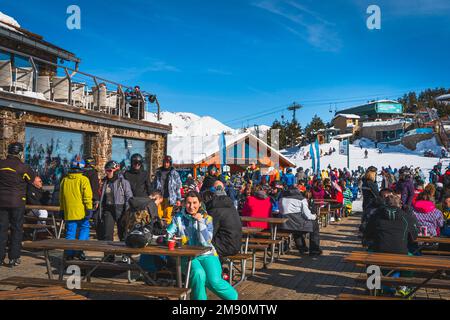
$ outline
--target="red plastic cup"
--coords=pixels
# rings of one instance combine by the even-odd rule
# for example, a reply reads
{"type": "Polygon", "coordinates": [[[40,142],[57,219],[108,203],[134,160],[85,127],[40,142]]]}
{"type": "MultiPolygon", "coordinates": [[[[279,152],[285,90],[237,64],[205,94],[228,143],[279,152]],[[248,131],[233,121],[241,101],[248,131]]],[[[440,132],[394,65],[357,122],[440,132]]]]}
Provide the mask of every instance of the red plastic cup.
{"type": "Polygon", "coordinates": [[[174,251],[176,246],[176,241],[174,240],[170,240],[169,239],[168,244],[169,251],[174,251]]]}

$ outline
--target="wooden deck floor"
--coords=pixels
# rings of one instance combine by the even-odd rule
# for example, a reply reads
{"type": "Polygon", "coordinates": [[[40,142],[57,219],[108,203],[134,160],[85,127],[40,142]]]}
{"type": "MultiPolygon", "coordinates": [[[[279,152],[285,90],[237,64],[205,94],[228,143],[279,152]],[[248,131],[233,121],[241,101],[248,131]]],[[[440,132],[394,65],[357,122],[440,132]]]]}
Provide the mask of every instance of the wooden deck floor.
{"type": "MultiPolygon", "coordinates": [[[[334,300],[340,293],[366,294],[360,285],[355,283],[354,279],[366,271],[342,260],[351,251],[363,250],[357,237],[360,220],[359,214],[339,222],[331,225],[321,230],[321,244],[325,255],[315,258],[305,256],[301,257],[294,251],[290,254],[285,256],[265,270],[261,269],[262,263],[258,262],[256,276],[249,279],[237,288],[241,300],[334,300]]],[[[14,269],[0,267],[0,279],[21,275],[40,278],[46,278],[46,268],[41,252],[24,252],[22,265],[14,269]]],[[[426,289],[419,291],[418,297],[450,300],[450,291],[426,289]]],[[[121,283],[126,282],[126,274],[121,274],[113,278],[101,279],[92,279],[95,281],[121,283]]],[[[51,260],[55,266],[59,263],[60,253],[52,254],[51,260]]],[[[15,288],[0,286],[0,290],[10,290],[15,288]]],[[[97,296],[94,298],[111,299],[112,297],[97,296]]],[[[218,298],[210,294],[212,301],[218,298]]]]}

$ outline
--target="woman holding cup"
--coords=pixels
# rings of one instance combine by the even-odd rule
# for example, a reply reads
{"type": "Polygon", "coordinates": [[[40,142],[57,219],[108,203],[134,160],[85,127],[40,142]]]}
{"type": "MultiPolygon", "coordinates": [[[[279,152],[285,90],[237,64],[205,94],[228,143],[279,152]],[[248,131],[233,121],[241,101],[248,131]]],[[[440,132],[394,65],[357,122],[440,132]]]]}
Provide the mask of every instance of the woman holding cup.
{"type": "MultiPolygon", "coordinates": [[[[208,252],[192,260],[192,264],[190,278],[190,287],[192,290],[192,300],[207,300],[206,287],[219,297],[225,300],[238,300],[238,294],[234,288],[226,281],[222,277],[222,267],[216,251],[212,244],[213,232],[213,227],[212,218],[203,210],[201,205],[202,201],[199,193],[192,191],[186,194],[185,206],[173,219],[172,223],[167,229],[169,240],[173,240],[175,236],[180,237],[183,245],[196,246],[201,246],[211,248],[208,252]]],[[[183,260],[185,267],[187,261],[183,260]]],[[[168,243],[172,247],[174,243],[168,243]]]]}

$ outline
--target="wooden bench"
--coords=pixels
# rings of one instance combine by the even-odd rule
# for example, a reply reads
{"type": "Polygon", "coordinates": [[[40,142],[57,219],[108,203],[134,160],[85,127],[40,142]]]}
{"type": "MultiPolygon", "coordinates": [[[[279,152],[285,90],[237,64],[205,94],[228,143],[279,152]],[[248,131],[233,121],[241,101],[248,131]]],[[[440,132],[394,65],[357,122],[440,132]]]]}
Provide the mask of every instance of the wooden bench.
{"type": "MultiPolygon", "coordinates": [[[[293,239],[292,236],[294,235],[290,232],[277,232],[277,239],[279,239],[286,243],[288,250],[284,250],[284,247],[282,247],[281,254],[286,254],[289,250],[290,244],[293,239]]],[[[256,234],[259,236],[261,236],[271,238],[272,236],[273,235],[269,232],[260,232],[256,234]]]]}
{"type": "MultiPolygon", "coordinates": [[[[425,288],[430,288],[443,289],[450,290],[450,281],[446,280],[434,279],[423,285],[424,279],[422,278],[416,278],[402,277],[398,278],[388,277],[381,277],[381,284],[389,286],[404,286],[415,287],[421,285],[425,288]]],[[[356,278],[356,282],[362,283],[366,283],[367,279],[367,275],[361,275],[356,278]]]]}
{"type": "MultiPolygon", "coordinates": [[[[264,238],[250,238],[249,241],[250,244],[254,244],[271,246],[273,245],[278,246],[277,258],[279,259],[281,254],[282,248],[282,246],[284,242],[283,240],[275,240],[264,238]]],[[[241,241],[245,242],[245,238],[241,241]]]]}
{"type": "Polygon", "coordinates": [[[268,263],[267,260],[269,247],[268,245],[260,244],[249,244],[248,249],[255,253],[255,260],[256,258],[256,252],[261,251],[259,252],[263,252],[263,265],[265,269],[268,263]]]}
{"type": "Polygon", "coordinates": [[[394,301],[405,300],[401,298],[389,297],[372,296],[364,295],[344,294],[340,294],[337,298],[336,300],[347,301],[362,301],[366,300],[371,301],[384,301],[382,300],[394,301]]]}
{"type": "MultiPolygon", "coordinates": [[[[414,272],[424,274],[428,274],[433,273],[436,271],[434,269],[430,269],[418,267],[414,267],[410,266],[411,267],[388,266],[384,266],[380,269],[391,270],[401,271],[414,272]]],[[[358,264],[355,266],[363,268],[367,268],[367,266],[362,264],[358,264]]]]}
{"type": "Polygon", "coordinates": [[[0,291],[0,300],[89,300],[85,297],[77,294],[60,286],[51,286],[53,287],[37,288],[27,288],[18,290],[10,291],[0,291]]]}
{"type": "Polygon", "coordinates": [[[444,251],[428,250],[423,250],[421,251],[422,255],[429,255],[446,256],[450,256],[450,252],[448,251],[444,251]]]}
{"type": "MultiPolygon", "coordinates": [[[[108,283],[96,283],[82,282],[80,291],[75,289],[73,291],[90,292],[108,294],[116,294],[128,296],[153,298],[171,300],[180,300],[188,297],[191,291],[190,289],[169,287],[157,287],[145,285],[114,284],[108,283]]],[[[53,287],[57,286],[61,288],[66,288],[66,282],[57,280],[42,279],[22,277],[13,277],[6,279],[0,280],[0,284],[5,285],[15,286],[19,288],[32,287],[53,287]]]]}
{"type": "Polygon", "coordinates": [[[230,274],[229,275],[229,283],[235,287],[242,283],[246,278],[246,270],[245,265],[247,260],[252,260],[252,265],[251,274],[253,277],[255,273],[256,263],[256,252],[249,254],[242,253],[231,256],[225,257],[223,259],[228,265],[230,274]],[[235,271],[240,275],[240,279],[237,283],[233,284],[234,277],[235,271]],[[236,262],[240,263],[240,270],[236,266],[236,262]]]}

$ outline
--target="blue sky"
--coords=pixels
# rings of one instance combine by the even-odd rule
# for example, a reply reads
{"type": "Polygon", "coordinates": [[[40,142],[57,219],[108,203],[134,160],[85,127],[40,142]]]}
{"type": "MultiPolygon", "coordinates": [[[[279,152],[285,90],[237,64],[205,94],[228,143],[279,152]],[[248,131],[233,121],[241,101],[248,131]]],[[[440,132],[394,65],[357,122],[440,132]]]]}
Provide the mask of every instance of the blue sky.
{"type": "Polygon", "coordinates": [[[319,1],[281,0],[158,0],[97,1],[73,0],[23,0],[17,1],[3,0],[0,11],[12,16],[26,29],[42,35],[49,41],[77,54],[82,59],[81,70],[129,85],[139,84],[143,89],[157,94],[164,110],[191,112],[201,115],[210,115],[233,127],[239,127],[245,124],[270,124],[282,115],[291,116],[289,112],[283,110],[294,101],[303,104],[304,108],[297,116],[304,127],[316,112],[327,121],[331,118],[330,103],[339,109],[377,98],[396,98],[404,92],[432,87],[450,87],[450,1],[446,0],[323,0],[319,1]],[[368,30],[366,26],[367,7],[372,4],[380,5],[382,15],[382,30],[368,30]],[[66,26],[66,9],[72,3],[81,7],[81,30],[69,30],[66,26]]]}

